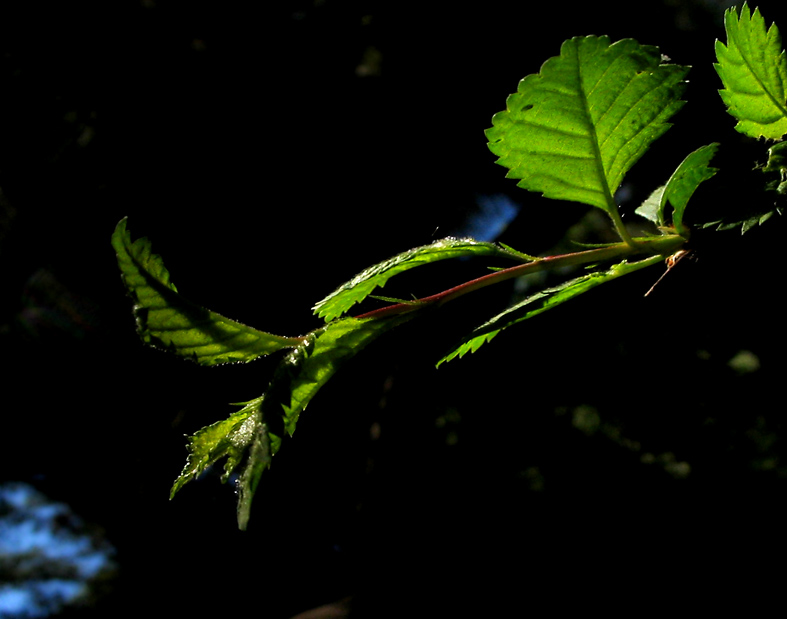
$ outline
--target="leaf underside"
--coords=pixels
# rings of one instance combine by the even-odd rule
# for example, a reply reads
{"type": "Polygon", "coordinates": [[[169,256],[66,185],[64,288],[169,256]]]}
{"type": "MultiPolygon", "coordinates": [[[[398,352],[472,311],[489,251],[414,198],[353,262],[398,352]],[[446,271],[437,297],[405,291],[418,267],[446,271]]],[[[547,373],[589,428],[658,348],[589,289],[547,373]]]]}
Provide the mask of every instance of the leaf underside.
{"type": "Polygon", "coordinates": [[[757,8],[752,14],[747,4],[743,4],[739,15],[733,7],[725,12],[726,45],[720,41],[716,41],[716,54],[718,62],[714,65],[725,87],[720,94],[731,115],[737,119],[736,130],[750,137],[759,138],[780,139],[787,131],[787,62],[778,29],[775,24],[766,30],[764,19],[757,8]]]}
{"type": "Polygon", "coordinates": [[[581,202],[609,211],[616,208],[613,197],[625,174],[655,140],[671,126],[667,121],[683,104],[681,97],[688,67],[662,63],[658,49],[626,38],[611,45],[608,37],[589,36],[570,39],[563,44],[560,55],[546,61],[538,74],[528,76],[519,83],[517,92],[507,99],[507,110],[493,116],[493,127],[486,131],[490,150],[498,156],[497,163],[509,168],[508,177],[520,179],[518,185],[526,189],[541,192],[545,197],[581,202]]]}

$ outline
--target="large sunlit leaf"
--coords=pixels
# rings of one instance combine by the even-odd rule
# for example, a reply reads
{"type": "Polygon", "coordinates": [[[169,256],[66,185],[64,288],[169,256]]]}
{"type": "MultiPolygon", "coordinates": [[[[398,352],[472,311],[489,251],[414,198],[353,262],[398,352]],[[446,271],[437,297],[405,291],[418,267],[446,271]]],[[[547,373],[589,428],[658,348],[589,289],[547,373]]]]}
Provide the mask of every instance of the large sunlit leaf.
{"type": "Polygon", "coordinates": [[[570,39],[563,44],[560,55],[547,60],[539,73],[525,77],[507,101],[507,110],[493,116],[493,127],[486,131],[490,150],[499,157],[497,163],[509,168],[508,177],[518,179],[520,187],[543,193],[546,197],[580,202],[596,206],[609,212],[616,208],[613,197],[625,174],[655,140],[670,127],[668,120],[683,104],[681,97],[688,67],[663,63],[658,49],[626,38],[611,45],[608,37],[589,36],[570,39]]]}
{"type": "Polygon", "coordinates": [[[167,350],[205,365],[238,362],[247,362],[282,349],[292,348],[302,343],[302,338],[289,338],[262,332],[208,310],[183,298],[173,284],[160,256],[153,253],[149,239],[143,237],[132,242],[130,234],[126,229],[126,218],[118,224],[112,236],[112,244],[115,249],[124,284],[135,302],[134,309],[138,331],[144,342],[167,350]]]}
{"type": "Polygon", "coordinates": [[[445,362],[477,350],[485,343],[489,342],[502,330],[554,308],[598,286],[638,270],[661,262],[664,257],[658,255],[636,262],[622,262],[605,271],[595,272],[578,277],[554,287],[542,290],[513,305],[472,331],[449,353],[438,362],[438,366],[445,362]]]}
{"type": "Polygon", "coordinates": [[[724,86],[720,94],[729,111],[738,121],[735,128],[746,136],[778,139],[787,133],[787,62],[778,29],[775,24],[766,30],[765,21],[757,8],[752,14],[747,4],[743,4],[739,16],[735,8],[725,11],[726,45],[720,41],[715,42],[718,62],[715,66],[724,86]]]}
{"type": "Polygon", "coordinates": [[[356,304],[361,302],[377,288],[382,288],[391,277],[413,268],[437,261],[453,258],[474,256],[503,257],[510,259],[527,260],[523,255],[501,247],[493,243],[477,241],[469,238],[445,238],[429,245],[411,249],[366,269],[344,284],[314,306],[314,313],[328,322],[342,315],[356,304]]]}

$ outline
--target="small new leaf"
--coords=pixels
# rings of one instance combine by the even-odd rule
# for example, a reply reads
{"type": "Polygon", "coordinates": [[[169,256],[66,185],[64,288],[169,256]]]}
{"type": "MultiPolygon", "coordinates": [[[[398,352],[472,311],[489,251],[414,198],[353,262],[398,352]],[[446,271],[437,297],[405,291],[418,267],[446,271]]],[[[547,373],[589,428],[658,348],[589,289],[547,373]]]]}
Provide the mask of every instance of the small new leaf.
{"type": "Polygon", "coordinates": [[[701,183],[713,177],[719,169],[708,166],[711,160],[717,151],[719,144],[713,143],[700,148],[688,155],[673,173],[665,186],[656,191],[646,202],[644,206],[650,207],[649,203],[652,198],[658,196],[658,207],[656,213],[656,223],[660,226],[665,226],[671,223],[676,232],[685,238],[689,237],[690,231],[683,223],[683,216],[689,201],[701,183]],[[672,208],[671,216],[667,213],[669,204],[672,208]]]}
{"type": "Polygon", "coordinates": [[[736,212],[735,216],[730,216],[720,219],[703,223],[701,228],[714,228],[718,231],[725,231],[740,228],[742,235],[755,227],[762,225],[767,221],[775,214],[782,215],[782,208],[774,205],[764,205],[760,203],[756,203],[751,207],[743,210],[745,212],[736,212]]]}
{"type": "Polygon", "coordinates": [[[731,115],[737,119],[736,130],[750,137],[776,139],[781,138],[787,131],[787,62],[778,29],[775,24],[766,30],[764,19],[757,8],[753,14],[744,2],[739,15],[734,8],[725,11],[725,26],[728,44],[716,41],[716,54],[718,62],[715,66],[725,88],[719,92],[731,115]]]}
{"type": "Polygon", "coordinates": [[[778,173],[783,177],[787,176],[787,142],[780,142],[768,148],[768,160],[766,165],[763,169],[763,172],[774,172],[778,173]]]}
{"type": "Polygon", "coordinates": [[[272,457],[280,446],[280,437],[270,433],[268,426],[263,420],[261,408],[263,397],[244,403],[243,408],[226,419],[203,428],[190,437],[188,446],[189,454],[185,467],[175,482],[170,492],[170,499],[188,482],[198,477],[205,470],[226,456],[222,482],[226,482],[230,474],[243,462],[237,482],[238,502],[238,523],[240,529],[245,530],[249,520],[251,502],[263,470],[270,466],[272,457]]]}
{"type": "Polygon", "coordinates": [[[293,348],[304,340],[299,337],[290,338],[259,331],[206,309],[183,298],[178,292],[160,256],[153,253],[149,239],[143,237],[132,242],[130,234],[126,229],[126,218],[118,223],[112,237],[112,245],[116,252],[123,282],[135,303],[134,308],[138,332],[145,343],[165,349],[204,365],[251,361],[282,349],[293,348]]]}
{"type": "Polygon", "coordinates": [[[664,223],[666,219],[666,208],[668,202],[672,207],[671,222],[677,233],[685,238],[691,233],[683,223],[683,217],[689,201],[701,183],[713,177],[719,169],[708,166],[718,148],[718,142],[702,147],[688,155],[671,176],[662,195],[658,218],[664,223]]]}
{"type": "Polygon", "coordinates": [[[205,427],[188,438],[188,449],[189,453],[186,464],[171,489],[170,498],[174,496],[185,484],[194,479],[219,460],[226,457],[222,481],[225,481],[241,460],[261,422],[259,415],[262,397],[244,404],[244,407],[227,418],[205,427]]]}
{"type": "Polygon", "coordinates": [[[683,217],[687,204],[701,183],[715,175],[718,169],[708,166],[718,148],[718,143],[713,143],[698,149],[687,156],[673,173],[667,183],[657,189],[636,209],[636,213],[650,220],[658,226],[663,227],[671,223],[677,233],[685,238],[689,237],[689,231],[683,223],[683,217]],[[672,206],[672,212],[670,217],[667,211],[668,204],[672,206]]]}
{"type": "Polygon", "coordinates": [[[611,45],[608,37],[589,36],[570,39],[563,44],[560,55],[547,60],[539,73],[525,77],[519,84],[517,92],[507,99],[507,110],[493,116],[493,127],[486,131],[490,150],[499,157],[497,163],[509,168],[508,177],[519,179],[519,186],[550,198],[583,202],[617,215],[613,196],[625,174],[657,138],[671,126],[667,121],[683,104],[681,96],[688,67],[662,63],[658,49],[626,38],[611,45]]]}

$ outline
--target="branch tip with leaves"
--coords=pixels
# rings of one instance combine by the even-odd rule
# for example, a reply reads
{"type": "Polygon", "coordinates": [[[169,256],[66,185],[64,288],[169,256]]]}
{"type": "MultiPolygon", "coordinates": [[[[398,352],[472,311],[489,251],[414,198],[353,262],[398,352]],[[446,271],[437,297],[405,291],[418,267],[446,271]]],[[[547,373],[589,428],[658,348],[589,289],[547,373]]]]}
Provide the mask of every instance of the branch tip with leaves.
{"type": "MultiPolygon", "coordinates": [[[[132,240],[124,218],[111,236],[124,284],[133,300],[137,331],[144,342],[204,365],[248,362],[269,354],[282,356],[265,391],[225,419],[201,429],[189,438],[187,463],[172,487],[171,496],[210,467],[224,461],[223,481],[235,477],[238,490],[238,525],[247,527],[252,502],[262,475],[281,446],[284,434],[292,435],[304,410],[321,389],[346,362],[388,331],[469,294],[538,271],[560,272],[567,267],[584,267],[582,274],[513,301],[463,338],[437,364],[474,352],[501,332],[618,278],[683,254],[693,229],[684,214],[699,187],[719,172],[711,163],[720,146],[715,142],[686,155],[671,176],[636,211],[652,227],[648,236],[634,236],[625,226],[614,196],[628,171],[667,129],[682,106],[688,67],[665,62],[658,49],[626,38],[613,44],[607,36],[570,38],[537,74],[525,76],[486,132],[490,149],[520,187],[552,199],[579,202],[601,209],[609,218],[620,242],[586,248],[573,253],[534,257],[504,245],[465,238],[449,238],[409,250],[365,269],[313,306],[322,324],[302,336],[279,336],[238,323],[184,298],[171,281],[169,273],[147,239],[132,240]],[[454,257],[488,261],[494,271],[421,298],[407,300],[407,293],[388,297],[375,294],[399,274],[454,257]],[[355,317],[348,314],[363,303],[355,317]]],[[[739,12],[731,8],[725,15],[727,44],[716,42],[717,70],[724,87],[720,96],[737,123],[735,129],[749,136],[777,140],[787,132],[787,65],[776,25],[766,29],[762,16],[744,4],[739,12]]],[[[779,178],[774,194],[787,194],[787,150],[772,145],[766,172],[779,178]]]]}

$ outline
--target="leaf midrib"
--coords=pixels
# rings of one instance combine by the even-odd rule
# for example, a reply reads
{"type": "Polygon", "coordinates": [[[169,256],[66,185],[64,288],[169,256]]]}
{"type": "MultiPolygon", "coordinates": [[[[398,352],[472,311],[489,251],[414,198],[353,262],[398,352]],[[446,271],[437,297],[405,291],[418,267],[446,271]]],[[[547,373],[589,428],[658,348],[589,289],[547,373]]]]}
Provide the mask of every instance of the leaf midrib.
{"type": "Polygon", "coordinates": [[[595,158],[594,165],[602,186],[604,199],[607,205],[606,209],[610,214],[616,206],[609,187],[604,169],[598,135],[590,113],[589,101],[585,92],[583,79],[579,45],[575,45],[574,49],[576,72],[576,76],[579,86],[579,93],[581,105],[583,109],[587,124],[590,128],[591,140],[591,145],[595,158]]]}

